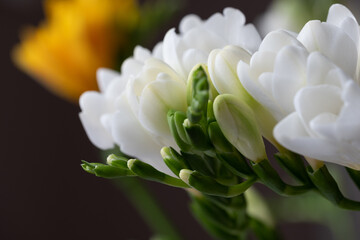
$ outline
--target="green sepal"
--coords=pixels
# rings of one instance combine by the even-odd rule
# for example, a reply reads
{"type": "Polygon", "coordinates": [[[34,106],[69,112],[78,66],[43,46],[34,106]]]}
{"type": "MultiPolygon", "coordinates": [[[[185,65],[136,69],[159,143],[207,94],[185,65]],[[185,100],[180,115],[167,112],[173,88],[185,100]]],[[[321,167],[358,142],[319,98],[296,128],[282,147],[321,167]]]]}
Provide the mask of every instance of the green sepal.
{"type": "Polygon", "coordinates": [[[107,164],[111,166],[126,169],[128,169],[127,164],[128,158],[122,156],[118,156],[114,154],[110,154],[107,158],[107,164]]]}
{"type": "Polygon", "coordinates": [[[302,183],[308,184],[312,183],[311,182],[307,173],[305,165],[300,156],[294,153],[284,154],[286,153],[281,153],[279,152],[274,155],[275,158],[285,171],[294,177],[302,183]]]}
{"type": "Polygon", "coordinates": [[[223,197],[234,197],[239,195],[243,193],[256,182],[256,178],[251,178],[239,184],[230,186],[223,185],[218,182],[213,178],[203,175],[197,171],[193,171],[184,169],[180,173],[180,177],[183,181],[187,183],[192,187],[203,193],[210,195],[218,196],[223,197]]]}
{"type": "Polygon", "coordinates": [[[212,143],[216,151],[220,152],[221,153],[226,152],[231,152],[233,151],[233,147],[225,137],[222,132],[217,122],[211,122],[208,126],[208,133],[210,140],[212,143]]]}
{"type": "Polygon", "coordinates": [[[346,168],[347,171],[353,181],[359,189],[360,191],[360,171],[352,169],[353,168],[346,168]]]}
{"type": "Polygon", "coordinates": [[[173,173],[177,176],[179,176],[179,172],[183,169],[185,169],[189,168],[185,160],[177,151],[170,147],[163,147],[161,150],[161,154],[163,159],[165,163],[173,173]]]}
{"type": "Polygon", "coordinates": [[[168,126],[169,124],[170,131],[175,141],[180,149],[186,152],[190,152],[193,147],[185,140],[186,136],[186,134],[182,124],[183,124],[183,120],[182,122],[180,121],[181,113],[178,113],[174,111],[170,110],[167,114],[168,126]],[[177,118],[174,117],[177,116],[177,118]]]}
{"type": "Polygon", "coordinates": [[[201,125],[197,124],[191,124],[190,121],[186,120],[185,121],[183,125],[187,136],[192,146],[193,146],[198,150],[203,151],[207,150],[212,149],[212,146],[206,132],[204,130],[201,125]]]}
{"type": "Polygon", "coordinates": [[[218,153],[217,156],[228,169],[234,174],[238,176],[246,178],[255,176],[255,172],[251,169],[246,160],[236,149],[234,152],[228,153],[218,153]]]}
{"type": "Polygon", "coordinates": [[[308,173],[311,180],[316,187],[323,196],[334,204],[342,208],[351,210],[355,210],[360,211],[360,202],[355,201],[348,199],[344,197],[339,188],[337,183],[330,173],[325,165],[314,172],[309,166],[308,169],[308,173]]]}
{"type": "Polygon", "coordinates": [[[277,193],[284,196],[289,196],[301,194],[307,191],[312,189],[312,185],[303,185],[295,186],[289,185],[284,182],[279,175],[270,164],[268,160],[264,160],[257,163],[252,163],[252,166],[254,171],[262,182],[271,189],[277,193]]]}
{"type": "Polygon", "coordinates": [[[130,176],[134,176],[135,174],[131,171],[128,169],[120,168],[100,163],[90,163],[83,160],[81,165],[83,169],[87,172],[95,175],[99,177],[108,178],[112,179],[113,178],[125,177],[130,176]]]}
{"type": "Polygon", "coordinates": [[[184,182],[177,178],[172,177],[164,173],[159,171],[150,165],[141,161],[137,159],[130,159],[128,162],[128,168],[138,176],[143,178],[149,180],[162,183],[168,185],[176,187],[185,188],[189,187],[188,186],[188,185],[184,183],[184,182]]]}
{"type": "Polygon", "coordinates": [[[208,161],[212,159],[207,159],[207,160],[200,156],[195,154],[185,153],[187,152],[181,152],[181,154],[184,158],[185,159],[187,164],[189,165],[190,169],[195,170],[207,176],[215,176],[216,173],[213,167],[215,167],[214,166],[213,162],[210,161],[208,161]]]}

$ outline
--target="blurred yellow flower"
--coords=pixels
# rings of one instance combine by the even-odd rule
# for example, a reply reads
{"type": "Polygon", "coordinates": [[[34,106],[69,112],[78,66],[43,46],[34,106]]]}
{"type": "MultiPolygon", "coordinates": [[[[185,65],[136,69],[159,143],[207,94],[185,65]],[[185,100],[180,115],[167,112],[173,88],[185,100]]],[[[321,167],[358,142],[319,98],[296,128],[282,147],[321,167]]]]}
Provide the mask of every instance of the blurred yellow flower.
{"type": "Polygon", "coordinates": [[[126,48],[132,30],[136,27],[139,16],[139,9],[135,0],[45,0],[45,8],[46,20],[37,29],[31,28],[26,29],[21,37],[23,41],[13,50],[13,59],[20,68],[38,80],[54,93],[70,101],[77,102],[79,95],[85,91],[97,89],[96,78],[96,70],[100,67],[114,67],[119,49],[126,48]]]}

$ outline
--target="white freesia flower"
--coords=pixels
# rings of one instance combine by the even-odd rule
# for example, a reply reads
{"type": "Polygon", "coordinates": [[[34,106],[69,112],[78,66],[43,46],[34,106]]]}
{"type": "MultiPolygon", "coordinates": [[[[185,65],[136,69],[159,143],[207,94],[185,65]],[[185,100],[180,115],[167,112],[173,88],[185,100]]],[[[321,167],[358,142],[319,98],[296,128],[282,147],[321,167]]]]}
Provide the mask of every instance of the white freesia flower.
{"type": "Polygon", "coordinates": [[[225,8],[223,14],[217,13],[213,15],[204,22],[197,15],[188,15],[180,22],[180,34],[176,34],[175,29],[171,29],[166,35],[164,39],[163,55],[164,61],[172,67],[181,75],[185,78],[194,66],[199,63],[207,63],[208,55],[212,50],[222,48],[228,45],[232,45],[241,47],[252,53],[256,51],[261,41],[260,35],[252,24],[245,24],[245,16],[241,11],[231,8],[225,8]]]}
{"type": "Polygon", "coordinates": [[[170,171],[165,165],[161,158],[160,151],[163,146],[171,146],[178,149],[168,127],[166,115],[169,110],[175,110],[186,111],[186,82],[193,67],[200,63],[207,63],[209,54],[212,50],[222,48],[228,45],[241,48],[248,54],[256,50],[261,40],[257,31],[252,24],[245,25],[245,17],[238,9],[226,8],[222,14],[218,13],[203,21],[195,15],[189,15],[181,21],[179,35],[172,29],[166,34],[164,41],[157,46],[152,53],[140,47],[135,48],[134,56],[123,63],[120,73],[102,69],[98,73],[98,79],[101,92],[85,92],[80,99],[80,106],[82,110],[80,117],[86,131],[91,141],[98,147],[102,149],[112,148],[116,144],[120,146],[121,151],[152,165],[159,170],[172,175],[170,171]]]}
{"type": "Polygon", "coordinates": [[[327,22],[311,21],[306,24],[298,36],[284,31],[271,32],[263,41],[257,52],[253,55],[249,65],[243,62],[238,64],[238,73],[245,88],[263,105],[268,109],[279,122],[274,129],[274,136],[282,145],[291,150],[311,158],[336,163],[360,170],[360,116],[359,55],[359,26],[356,20],[349,10],[342,5],[336,4],[330,8],[327,22]]]}

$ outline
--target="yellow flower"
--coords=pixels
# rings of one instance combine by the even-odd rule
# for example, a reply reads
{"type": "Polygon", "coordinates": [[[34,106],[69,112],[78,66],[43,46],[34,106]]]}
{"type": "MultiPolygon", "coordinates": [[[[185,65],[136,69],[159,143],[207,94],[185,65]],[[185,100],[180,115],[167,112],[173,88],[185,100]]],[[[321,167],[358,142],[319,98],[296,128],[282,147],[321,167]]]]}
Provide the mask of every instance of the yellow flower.
{"type": "Polygon", "coordinates": [[[96,78],[96,70],[100,67],[114,67],[118,51],[126,47],[130,33],[136,26],[139,15],[139,9],[135,0],[46,0],[45,5],[46,21],[41,24],[38,29],[29,28],[24,31],[22,43],[14,49],[13,58],[16,64],[23,70],[38,80],[52,92],[73,102],[77,102],[79,95],[85,91],[97,89],[96,78]]]}

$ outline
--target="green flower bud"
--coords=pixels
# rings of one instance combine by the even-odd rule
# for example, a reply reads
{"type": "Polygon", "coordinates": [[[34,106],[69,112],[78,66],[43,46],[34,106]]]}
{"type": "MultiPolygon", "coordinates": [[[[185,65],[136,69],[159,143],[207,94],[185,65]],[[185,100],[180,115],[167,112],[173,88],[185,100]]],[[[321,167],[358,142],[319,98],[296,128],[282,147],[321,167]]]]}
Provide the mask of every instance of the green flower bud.
{"type": "Polygon", "coordinates": [[[186,133],[189,140],[194,147],[199,150],[203,151],[211,149],[212,147],[206,132],[204,130],[201,125],[197,124],[193,124],[187,119],[186,119],[183,124],[186,133]]]}
{"type": "Polygon", "coordinates": [[[128,159],[126,157],[118,156],[114,154],[110,154],[107,158],[107,164],[116,167],[121,168],[128,169],[127,164],[128,159]]]}
{"type": "Polygon", "coordinates": [[[99,177],[108,178],[116,178],[130,176],[134,176],[134,173],[128,169],[120,168],[103,164],[101,163],[89,163],[85,161],[83,161],[82,160],[83,164],[81,164],[82,168],[87,172],[95,175],[99,177]]]}
{"type": "Polygon", "coordinates": [[[184,129],[183,125],[184,119],[185,121],[186,116],[185,114],[181,112],[177,112],[170,110],[167,115],[168,125],[169,125],[170,131],[176,143],[180,149],[186,152],[190,151],[193,147],[188,143],[187,136],[184,129]]]}
{"type": "Polygon", "coordinates": [[[139,176],[145,179],[158,182],[172,186],[176,187],[180,187],[184,188],[188,187],[184,182],[177,178],[172,177],[164,173],[159,171],[150,165],[143,162],[137,159],[130,159],[128,162],[128,168],[139,176]]]}
{"type": "Polygon", "coordinates": [[[254,115],[251,109],[237,98],[228,94],[220,95],[215,99],[214,106],[214,113],[221,130],[228,141],[240,152],[249,159],[255,162],[259,162],[267,158],[264,143],[258,126],[254,115]]]}
{"type": "Polygon", "coordinates": [[[192,171],[187,169],[184,169],[180,171],[179,177],[185,182],[192,187],[203,193],[210,195],[225,197],[234,197],[239,195],[245,192],[256,180],[256,178],[251,178],[239,184],[235,185],[228,186],[221,184],[211,177],[206,176],[196,171],[192,171]]]}
{"type": "Polygon", "coordinates": [[[172,148],[167,147],[163,147],[160,152],[163,159],[165,163],[169,168],[175,175],[179,176],[179,172],[183,169],[188,167],[185,161],[182,156],[178,153],[172,148]]]}

